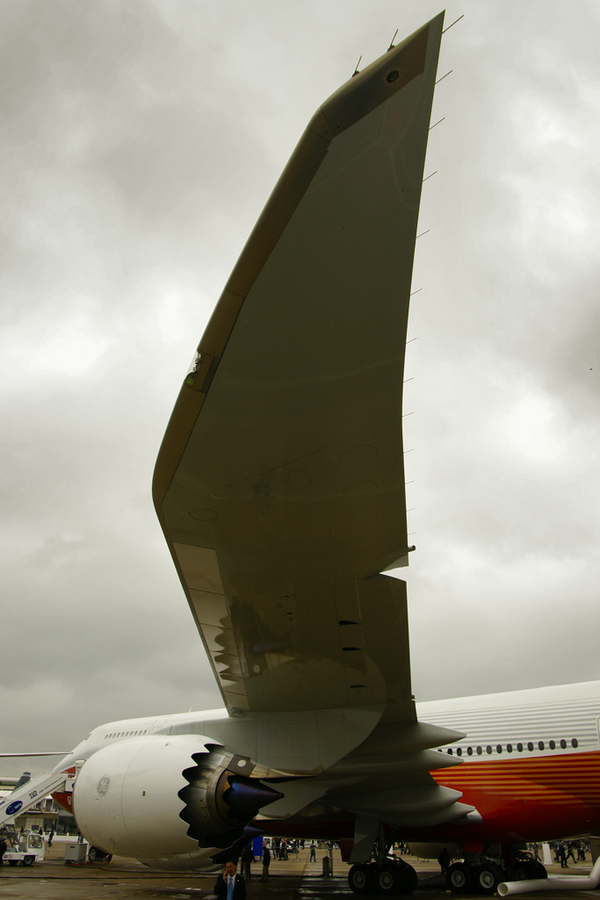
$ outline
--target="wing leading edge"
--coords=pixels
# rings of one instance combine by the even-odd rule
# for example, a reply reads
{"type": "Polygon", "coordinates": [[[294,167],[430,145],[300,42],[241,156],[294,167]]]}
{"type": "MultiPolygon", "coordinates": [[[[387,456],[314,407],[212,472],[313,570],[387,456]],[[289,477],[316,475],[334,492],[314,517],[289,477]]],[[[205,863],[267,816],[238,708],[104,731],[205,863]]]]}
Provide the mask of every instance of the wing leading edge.
{"type": "Polygon", "coordinates": [[[155,507],[227,707],[257,711],[322,709],[380,703],[386,722],[414,720],[410,683],[405,583],[379,573],[408,562],[401,420],[403,369],[411,278],[424,162],[443,19],[440,15],[340,88],[315,114],[274,190],[226,286],[199,346],[196,366],[183,385],[159,452],[153,484],[155,507]]]}

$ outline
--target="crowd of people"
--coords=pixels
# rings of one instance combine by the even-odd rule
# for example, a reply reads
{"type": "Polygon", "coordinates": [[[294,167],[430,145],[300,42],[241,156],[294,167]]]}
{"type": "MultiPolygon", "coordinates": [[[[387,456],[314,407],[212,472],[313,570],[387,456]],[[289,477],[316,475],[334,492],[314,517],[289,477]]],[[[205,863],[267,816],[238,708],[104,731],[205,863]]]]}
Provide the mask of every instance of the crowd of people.
{"type": "Polygon", "coordinates": [[[586,861],[586,851],[590,853],[590,846],[585,840],[569,840],[567,841],[561,841],[551,842],[550,845],[554,853],[554,859],[555,863],[560,863],[562,868],[568,867],[568,859],[571,859],[575,864],[586,861]]]}

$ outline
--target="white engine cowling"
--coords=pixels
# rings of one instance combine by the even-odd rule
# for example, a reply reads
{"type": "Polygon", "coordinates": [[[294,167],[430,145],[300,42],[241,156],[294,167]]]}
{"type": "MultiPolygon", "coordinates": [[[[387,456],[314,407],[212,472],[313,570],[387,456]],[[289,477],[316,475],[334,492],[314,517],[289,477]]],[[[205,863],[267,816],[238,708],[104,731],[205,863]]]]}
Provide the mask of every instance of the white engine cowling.
{"type": "MultiPolygon", "coordinates": [[[[242,796],[242,806],[232,808],[222,796],[232,794],[231,782],[242,781],[249,784],[250,795],[262,794],[270,788],[238,777],[226,768],[232,757],[220,751],[212,739],[196,735],[154,735],[124,740],[101,749],[87,760],[79,772],[73,791],[73,811],[80,830],[91,844],[111,853],[145,860],[192,854],[195,859],[215,854],[215,848],[227,847],[242,836],[244,824],[257,812],[249,808],[247,798],[242,796]]],[[[273,791],[273,799],[280,795],[273,791]]]]}

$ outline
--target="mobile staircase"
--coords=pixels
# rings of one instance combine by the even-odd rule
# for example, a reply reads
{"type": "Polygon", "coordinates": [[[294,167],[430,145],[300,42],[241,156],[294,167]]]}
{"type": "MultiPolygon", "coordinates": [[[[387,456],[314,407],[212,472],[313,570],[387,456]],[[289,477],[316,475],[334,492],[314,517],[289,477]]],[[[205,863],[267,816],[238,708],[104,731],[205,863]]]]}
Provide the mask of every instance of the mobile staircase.
{"type": "Polygon", "coordinates": [[[26,811],[42,798],[64,786],[67,780],[72,777],[69,773],[64,772],[41,773],[15,789],[8,795],[0,799],[0,827],[7,823],[14,822],[14,816],[26,811]]]}

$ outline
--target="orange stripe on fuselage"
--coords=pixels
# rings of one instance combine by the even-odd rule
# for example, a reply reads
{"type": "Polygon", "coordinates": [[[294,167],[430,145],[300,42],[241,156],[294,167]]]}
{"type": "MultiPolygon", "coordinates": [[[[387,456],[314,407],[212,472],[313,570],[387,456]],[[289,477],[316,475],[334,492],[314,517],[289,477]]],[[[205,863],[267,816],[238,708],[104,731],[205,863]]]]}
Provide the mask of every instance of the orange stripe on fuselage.
{"type": "Polygon", "coordinates": [[[432,775],[440,785],[461,791],[462,801],[473,806],[482,814],[485,823],[495,823],[495,827],[529,833],[536,832],[540,838],[547,826],[552,834],[565,822],[565,834],[572,833],[573,828],[580,831],[600,826],[600,752],[557,754],[545,757],[489,759],[467,759],[459,766],[448,769],[432,771],[432,775]]]}

